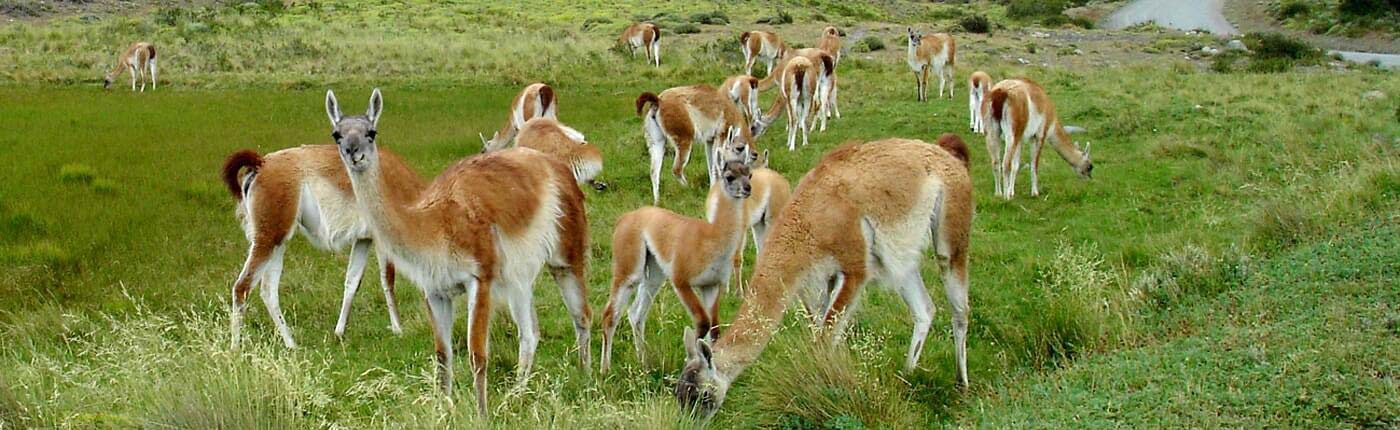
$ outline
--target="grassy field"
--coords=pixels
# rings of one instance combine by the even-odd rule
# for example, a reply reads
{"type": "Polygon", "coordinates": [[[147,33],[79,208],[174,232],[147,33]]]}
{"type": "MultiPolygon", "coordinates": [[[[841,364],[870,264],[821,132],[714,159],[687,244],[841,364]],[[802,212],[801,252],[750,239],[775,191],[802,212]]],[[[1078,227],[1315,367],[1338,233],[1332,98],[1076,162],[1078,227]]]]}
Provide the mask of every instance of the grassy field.
{"type": "MultiPolygon", "coordinates": [[[[560,119],[584,132],[606,155],[604,192],[587,191],[593,249],[589,300],[599,313],[607,293],[611,227],[618,215],[649,203],[641,126],[631,103],[639,92],[701,82],[717,84],[742,66],[733,35],[781,9],[797,21],[775,29],[797,44],[810,44],[828,21],[856,36],[882,38],[889,49],[848,55],[840,65],[842,118],[796,153],[780,150],[781,128],[759,141],[774,152],[771,165],[794,182],[827,150],[847,141],[959,133],[971,144],[978,205],[972,241],[971,388],[956,389],[944,299],[919,370],[899,372],[911,328],[903,303],[887,290],[871,288],[846,345],[813,346],[804,323],[792,317],[757,366],[741,377],[711,427],[804,429],[919,428],[932,426],[1039,427],[1389,427],[1398,425],[1396,224],[1400,213],[1400,77],[1374,69],[1300,68],[1281,73],[1216,73],[1177,54],[1206,39],[1171,34],[1076,31],[1070,42],[1006,19],[999,4],[667,2],[583,2],[318,2],[291,7],[161,4],[132,15],[57,18],[0,26],[0,181],[0,405],[0,429],[50,426],[64,428],[549,428],[686,427],[670,392],[684,355],[678,339],[689,319],[669,292],[652,311],[647,363],[636,362],[627,333],[619,336],[614,373],[588,375],[574,367],[572,331],[555,287],[543,276],[535,288],[543,335],[529,388],[514,392],[515,328],[498,316],[491,338],[492,423],[474,418],[469,373],[459,359],[457,392],[443,397],[432,385],[431,342],[419,291],[402,281],[404,335],[392,336],[376,285],[365,282],[344,341],[332,335],[346,259],[293,240],[283,278],[282,304],[301,349],[285,350],[260,304],[250,306],[244,350],[228,351],[227,299],[247,248],[217,170],[229,152],[329,143],[322,101],[326,87],[335,89],[347,113],[363,109],[371,87],[382,88],[387,99],[379,139],[427,176],[481,149],[475,133],[495,130],[521,84],[543,79],[560,93],[560,119]],[[967,132],[965,89],[955,98],[916,103],[900,34],[906,24],[948,30],[969,14],[985,14],[1001,26],[989,36],[959,33],[959,80],[975,69],[1037,79],[1048,88],[1066,122],[1089,129],[1077,138],[1094,141],[1095,179],[1086,182],[1047,152],[1040,198],[994,199],[983,140],[967,132]],[[653,70],[610,49],[615,32],[639,14],[678,28],[692,13],[723,10],[732,25],[701,25],[697,34],[663,36],[663,66],[653,70]],[[153,93],[101,92],[99,78],[114,50],[137,37],[162,45],[162,87],[153,93]]],[[[664,179],[663,207],[699,216],[704,192],[664,179]]],[[[734,315],[738,299],[725,296],[721,319],[734,315]]],[[[939,290],[932,262],[923,275],[939,290]]]]}

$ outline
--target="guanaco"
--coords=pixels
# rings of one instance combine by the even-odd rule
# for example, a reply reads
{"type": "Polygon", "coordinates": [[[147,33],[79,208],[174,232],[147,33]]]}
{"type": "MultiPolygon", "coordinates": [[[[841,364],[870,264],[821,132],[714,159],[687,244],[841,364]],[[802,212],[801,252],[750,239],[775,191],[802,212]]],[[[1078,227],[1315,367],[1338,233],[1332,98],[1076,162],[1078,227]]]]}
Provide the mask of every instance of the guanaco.
{"type": "Polygon", "coordinates": [[[540,117],[557,119],[558,101],[554,91],[549,85],[537,82],[526,86],[513,100],[511,106],[511,113],[506,123],[489,139],[478,133],[483,143],[483,151],[506,147],[514,140],[517,134],[526,121],[540,117]]]}
{"type": "Polygon", "coordinates": [[[625,29],[618,39],[618,43],[627,47],[634,58],[637,50],[642,49],[648,62],[658,67],[660,62],[659,55],[659,41],[661,34],[658,26],[654,24],[645,22],[639,22],[631,25],[625,29]]]}
{"type": "Polygon", "coordinates": [[[590,312],[586,298],[588,231],[583,195],[568,167],[556,157],[528,148],[514,148],[470,157],[453,164],[421,191],[396,188],[380,179],[385,164],[377,142],[377,122],[383,110],[383,95],[375,88],[365,115],[343,116],[333,92],[327,91],[326,108],[340,155],[360,210],[368,221],[378,252],[392,260],[403,274],[423,290],[434,335],[439,385],[445,393],[452,393],[453,371],[452,325],[455,317],[453,297],[467,294],[468,341],[478,414],[487,415],[487,365],[490,312],[495,301],[504,301],[519,332],[518,387],[528,382],[539,337],[539,326],[533,303],[533,286],[541,267],[548,267],[563,296],[564,303],[572,318],[582,368],[589,369],[590,312]]]}
{"type": "Polygon", "coordinates": [[[1002,80],[992,87],[984,102],[983,112],[986,129],[986,143],[993,166],[996,194],[1008,200],[1014,197],[1016,176],[1021,164],[1021,151],[1025,141],[1033,142],[1031,169],[1031,196],[1038,196],[1038,166],[1043,145],[1049,140],[1055,150],[1082,178],[1091,179],[1093,167],[1089,152],[1090,144],[1086,143],[1082,149],[1073,142],[1057,114],[1055,105],[1040,85],[1026,78],[1002,80]]]}
{"type": "Polygon", "coordinates": [[[761,60],[765,63],[767,75],[772,75],[776,60],[783,58],[787,55],[788,47],[783,41],[781,37],[774,33],[765,31],[749,31],[741,34],[739,39],[745,60],[745,74],[752,75],[752,69],[755,62],[761,60]]]}
{"type": "Polygon", "coordinates": [[[603,312],[603,329],[602,370],[607,371],[611,364],[612,339],[623,308],[628,306],[634,290],[638,293],[628,312],[638,362],[644,362],[645,324],[648,311],[657,292],[668,279],[691,317],[700,336],[717,336],[719,294],[729,281],[733,257],[740,248],[745,229],[744,202],[751,194],[749,167],[740,161],[731,161],[725,164],[720,180],[711,187],[722,191],[710,221],[687,217],[658,207],[645,207],[625,214],[618,219],[613,236],[613,280],[609,301],[603,312]]]}
{"type": "Polygon", "coordinates": [[[140,91],[145,92],[145,74],[148,73],[152,90],[156,89],[157,75],[157,55],[155,46],[147,42],[137,42],[130,46],[118,56],[116,65],[104,76],[104,89],[109,88],[117,76],[124,72],[131,72],[132,91],[137,91],[137,80],[141,81],[140,91]]]}
{"type": "Polygon", "coordinates": [[[882,279],[901,293],[915,323],[905,366],[906,371],[916,366],[931,324],[934,307],[919,271],[923,254],[931,247],[942,270],[944,288],[952,308],[953,331],[959,382],[966,385],[966,341],[968,318],[968,244],[974,205],[964,143],[954,135],[944,134],[935,146],[916,140],[892,139],[844,145],[828,153],[800,182],[793,197],[766,238],[738,313],[713,345],[688,328],[684,337],[688,357],[674,392],[681,405],[709,418],[722,404],[731,385],[744,369],[756,361],[781,322],[794,293],[825,328],[820,332],[837,342],[852,318],[853,305],[870,279],[882,279]]]}
{"type": "Polygon", "coordinates": [[[909,27],[908,32],[908,44],[907,61],[915,75],[918,86],[918,101],[927,101],[928,74],[930,70],[934,71],[940,82],[938,97],[942,97],[944,86],[948,83],[948,94],[951,99],[955,85],[954,72],[956,53],[956,44],[952,36],[944,33],[938,33],[924,36],[909,27]]]}

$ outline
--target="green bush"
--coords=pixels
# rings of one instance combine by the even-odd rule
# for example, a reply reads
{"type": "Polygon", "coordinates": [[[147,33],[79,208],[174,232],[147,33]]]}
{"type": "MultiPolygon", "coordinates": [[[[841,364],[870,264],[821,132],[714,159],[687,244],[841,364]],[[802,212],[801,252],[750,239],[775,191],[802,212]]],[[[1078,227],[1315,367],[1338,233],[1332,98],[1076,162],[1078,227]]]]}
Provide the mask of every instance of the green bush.
{"type": "Polygon", "coordinates": [[[669,27],[670,31],[677,34],[692,34],[699,33],[701,30],[699,26],[693,23],[679,23],[681,24],[676,24],[669,27]]]}
{"type": "Polygon", "coordinates": [[[1257,59],[1281,58],[1295,60],[1305,60],[1320,57],[1320,52],[1305,42],[1279,33],[1262,33],[1245,37],[1244,42],[1253,52],[1257,59]]]}
{"type": "Polygon", "coordinates": [[[778,10],[774,16],[766,17],[757,20],[756,23],[761,24],[779,25],[786,24],[790,24],[794,22],[793,16],[789,13],[783,10],[778,10]]]}
{"type": "Polygon", "coordinates": [[[1400,13],[1400,1],[1394,0],[1342,0],[1338,7],[1338,11],[1346,14],[1358,16],[1370,16],[1381,15],[1387,13],[1400,13]]]}
{"type": "Polygon", "coordinates": [[[1014,19],[1031,19],[1061,15],[1064,10],[1071,7],[1080,6],[1088,2],[1087,0],[1003,0],[1007,7],[1007,16],[1014,19]]]}
{"type": "Polygon", "coordinates": [[[983,15],[971,15],[963,17],[959,21],[959,26],[965,31],[970,33],[987,34],[991,32],[992,26],[987,17],[983,15]]]}
{"type": "Polygon", "coordinates": [[[63,182],[80,183],[85,185],[93,182],[96,178],[96,174],[93,168],[83,164],[72,163],[60,166],[59,177],[63,182]]]}
{"type": "Polygon", "coordinates": [[[850,49],[854,52],[870,52],[883,50],[886,46],[883,40],[876,36],[871,35],[861,39],[854,44],[850,49]]]}
{"type": "Polygon", "coordinates": [[[581,27],[582,30],[588,30],[596,27],[603,24],[608,24],[612,22],[612,20],[608,18],[604,17],[593,17],[585,19],[581,27]]]}
{"type": "Polygon", "coordinates": [[[1281,2],[1273,14],[1279,19],[1287,19],[1296,16],[1300,16],[1307,15],[1311,10],[1310,6],[1306,3],[1296,0],[1281,2]]]}
{"type": "Polygon", "coordinates": [[[726,14],[720,11],[714,11],[712,12],[697,13],[690,16],[689,21],[696,24],[717,25],[725,25],[729,24],[729,19],[726,14]]]}

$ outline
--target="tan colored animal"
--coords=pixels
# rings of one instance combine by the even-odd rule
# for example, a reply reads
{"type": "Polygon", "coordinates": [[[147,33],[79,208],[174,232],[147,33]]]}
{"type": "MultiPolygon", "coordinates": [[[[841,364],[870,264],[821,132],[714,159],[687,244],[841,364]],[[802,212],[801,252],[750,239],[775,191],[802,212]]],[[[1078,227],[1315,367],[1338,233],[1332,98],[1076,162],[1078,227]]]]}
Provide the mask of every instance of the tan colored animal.
{"type": "Polygon", "coordinates": [[[1093,166],[1089,153],[1089,143],[1081,149],[1073,142],[1057,114],[1054,104],[1040,85],[1026,78],[1002,80],[993,86],[984,103],[987,148],[992,159],[996,194],[1009,200],[1014,197],[1016,176],[1021,164],[1021,152],[1024,142],[1033,142],[1031,169],[1031,196],[1038,196],[1038,166],[1043,145],[1049,140],[1057,153],[1083,178],[1091,179],[1093,166]]]}
{"type": "Polygon", "coordinates": [[[955,85],[954,72],[956,53],[956,45],[952,36],[944,33],[938,33],[925,36],[915,32],[909,27],[908,32],[908,43],[907,62],[915,74],[918,85],[918,100],[925,101],[928,84],[928,74],[930,70],[934,71],[940,81],[940,86],[938,97],[942,96],[945,83],[949,86],[948,94],[951,99],[955,85]]]}
{"type": "Polygon", "coordinates": [[[730,149],[734,153],[725,155],[752,161],[755,156],[751,151],[752,132],[740,111],[725,92],[704,84],[667,89],[658,95],[648,92],[641,93],[635,102],[637,114],[643,117],[643,125],[650,161],[650,175],[654,205],[659,202],[660,171],[666,145],[670,145],[675,152],[672,173],[683,186],[689,185],[683,172],[690,158],[691,146],[694,142],[704,142],[708,178],[713,184],[720,164],[712,158],[716,142],[729,140],[731,136],[734,144],[730,149]]]}
{"type": "MultiPolygon", "coordinates": [[[[236,214],[250,246],[247,258],[232,288],[231,331],[233,348],[238,349],[241,338],[241,327],[249,292],[260,284],[262,299],[286,346],[291,349],[297,347],[279,306],[279,283],[287,244],[298,230],[315,248],[337,251],[350,247],[350,262],[346,272],[342,305],[335,332],[338,337],[343,335],[347,325],[352,300],[359,286],[371,244],[369,222],[359,210],[347,175],[334,145],[312,145],[280,150],[262,157],[252,150],[237,151],[227,159],[222,172],[225,185],[238,203],[236,214]]],[[[384,151],[378,180],[392,188],[409,192],[424,188],[424,181],[393,152],[384,151]]],[[[377,253],[381,281],[388,309],[391,330],[396,334],[402,333],[394,292],[395,285],[394,264],[382,253],[377,253]]]]}
{"type": "MultiPolygon", "coordinates": [[[[762,248],[762,243],[768,229],[775,222],[791,196],[791,185],[779,172],[767,168],[769,153],[765,150],[754,163],[751,173],[752,194],[744,202],[745,225],[751,232],[757,254],[762,248]]],[[[743,288],[743,257],[746,240],[741,238],[739,249],[735,254],[733,261],[734,285],[743,288]]],[[[721,189],[713,186],[706,200],[707,220],[714,223],[717,208],[723,197],[721,189]]]]}
{"type": "Polygon", "coordinates": [[[822,50],[833,56],[838,63],[841,58],[842,43],[840,31],[836,27],[828,26],[823,29],[822,36],[818,39],[817,48],[822,50]]]}
{"type": "Polygon", "coordinates": [[[991,90],[993,82],[990,76],[985,72],[979,70],[973,73],[969,79],[969,101],[970,123],[971,131],[978,133],[985,133],[985,126],[981,109],[983,105],[983,101],[991,90]]]}
{"type": "MultiPolygon", "coordinates": [[[[606,184],[595,180],[603,168],[603,156],[598,147],[590,144],[582,133],[551,118],[542,118],[527,120],[514,140],[516,146],[534,149],[558,157],[570,167],[578,184],[590,186],[598,190],[606,189],[606,184]]],[[[508,145],[489,145],[484,147],[483,152],[493,152],[512,147],[508,145]]]]}
{"type": "Polygon", "coordinates": [[[935,146],[916,140],[894,139],[844,145],[828,153],[799,183],[795,195],[768,234],[737,316],[712,346],[686,333],[687,360],[674,392],[682,406],[697,410],[701,416],[710,417],[722,404],[729,388],[742,371],[756,360],[779,326],[793,294],[798,293],[807,307],[826,327],[834,326],[833,340],[838,340],[852,317],[852,307],[870,279],[881,279],[900,292],[915,322],[905,369],[915,368],[931,325],[934,307],[919,271],[925,253],[931,246],[943,273],[943,283],[953,311],[953,332],[960,383],[966,384],[966,339],[968,319],[968,248],[974,202],[966,158],[966,147],[955,135],[945,134],[935,146]]]}
{"type": "Polygon", "coordinates": [[[824,124],[825,120],[825,104],[830,75],[834,69],[834,58],[824,52],[816,49],[817,57],[821,62],[815,63],[806,56],[797,55],[785,62],[784,67],[778,75],[783,83],[779,87],[779,97],[768,114],[762,116],[753,124],[753,135],[760,136],[775,121],[779,108],[787,114],[788,147],[790,151],[796,150],[796,137],[800,132],[803,146],[807,146],[809,130],[808,120],[813,114],[813,108],[817,107],[816,115],[824,124]]]}
{"type": "Polygon", "coordinates": [[[671,282],[679,298],[691,316],[700,335],[712,338],[717,335],[719,293],[728,285],[733,256],[741,249],[745,226],[744,201],[751,195],[750,169],[742,161],[730,161],[725,164],[719,181],[711,187],[712,193],[722,189],[710,221],[691,218],[657,207],[645,207],[628,213],[619,218],[614,231],[612,246],[614,257],[612,287],[608,303],[603,312],[602,370],[606,372],[611,364],[612,339],[623,308],[628,307],[633,291],[637,290],[636,300],[631,301],[628,315],[638,361],[644,363],[645,327],[646,317],[655,295],[667,279],[671,282]]]}
{"type": "Polygon", "coordinates": [[[618,39],[618,43],[626,46],[633,57],[638,49],[642,49],[648,62],[659,67],[659,41],[661,34],[658,26],[654,24],[645,22],[640,22],[633,24],[626,28],[618,39]]]}
{"type": "Polygon", "coordinates": [[[104,88],[109,88],[117,76],[124,72],[130,72],[133,92],[137,90],[137,80],[141,81],[140,91],[145,91],[145,74],[149,73],[151,88],[155,90],[157,79],[157,58],[156,49],[153,44],[145,42],[137,42],[130,46],[118,56],[116,65],[104,76],[104,88]]]}
{"type": "MultiPolygon", "coordinates": [[[[759,91],[765,91],[773,87],[784,78],[782,71],[786,69],[792,59],[800,57],[808,59],[812,64],[824,66],[823,80],[818,82],[822,84],[815,93],[817,107],[818,121],[813,121],[807,128],[809,132],[820,122],[820,130],[824,132],[826,121],[833,113],[839,118],[839,110],[836,103],[837,85],[837,78],[835,66],[835,58],[824,50],[816,48],[804,48],[790,51],[790,55],[780,61],[779,72],[769,76],[759,81],[758,87],[759,91]]],[[[784,104],[778,111],[769,110],[769,115],[759,118],[767,122],[763,124],[755,124],[755,130],[764,130],[776,118],[776,114],[786,112],[784,104]]],[[[762,131],[756,131],[755,136],[761,135],[762,131]]],[[[787,99],[780,96],[783,101],[787,99]]]]}
{"type": "Polygon", "coordinates": [[[506,147],[512,142],[525,122],[531,119],[540,117],[557,119],[557,110],[558,102],[555,94],[551,87],[543,83],[534,83],[525,87],[512,101],[510,117],[500,130],[493,133],[492,138],[488,139],[478,133],[483,142],[483,151],[506,147]]]}
{"type": "Polygon", "coordinates": [[[752,75],[752,67],[756,61],[762,60],[766,66],[767,75],[773,75],[775,61],[787,56],[788,47],[783,41],[781,37],[774,33],[765,31],[750,31],[740,34],[741,46],[745,60],[745,74],[752,75]]]}
{"type": "Polygon", "coordinates": [[[445,393],[452,393],[454,296],[467,294],[468,346],[479,414],[487,415],[487,362],[490,313],[494,302],[503,301],[519,331],[518,384],[527,383],[540,335],[533,302],[533,286],[541,267],[548,267],[561,291],[566,308],[572,316],[582,366],[589,369],[590,312],[586,299],[588,236],[584,197],[568,167],[555,157],[527,148],[515,148],[467,158],[452,165],[420,192],[392,187],[380,179],[384,163],[377,145],[377,126],[384,100],[376,88],[364,116],[343,116],[333,93],[327,92],[326,108],[354,194],[369,225],[378,251],[392,260],[400,271],[423,290],[434,335],[439,382],[445,393]]]}
{"type": "Polygon", "coordinates": [[[762,113],[759,103],[758,79],[747,75],[738,75],[727,78],[720,88],[727,95],[748,121],[752,122],[762,113]]]}

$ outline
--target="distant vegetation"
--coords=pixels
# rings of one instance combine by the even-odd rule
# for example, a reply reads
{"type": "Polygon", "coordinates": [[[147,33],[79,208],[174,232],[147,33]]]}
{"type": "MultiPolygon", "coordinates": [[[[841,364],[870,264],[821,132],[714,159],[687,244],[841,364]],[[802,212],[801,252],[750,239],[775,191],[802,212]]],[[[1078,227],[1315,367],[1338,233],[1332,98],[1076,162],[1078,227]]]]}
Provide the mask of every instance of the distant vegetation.
{"type": "Polygon", "coordinates": [[[1400,35],[1400,0],[1272,0],[1267,7],[1273,16],[1290,28],[1307,31],[1312,33],[1352,37],[1363,36],[1369,33],[1378,32],[1393,38],[1400,35]]]}

